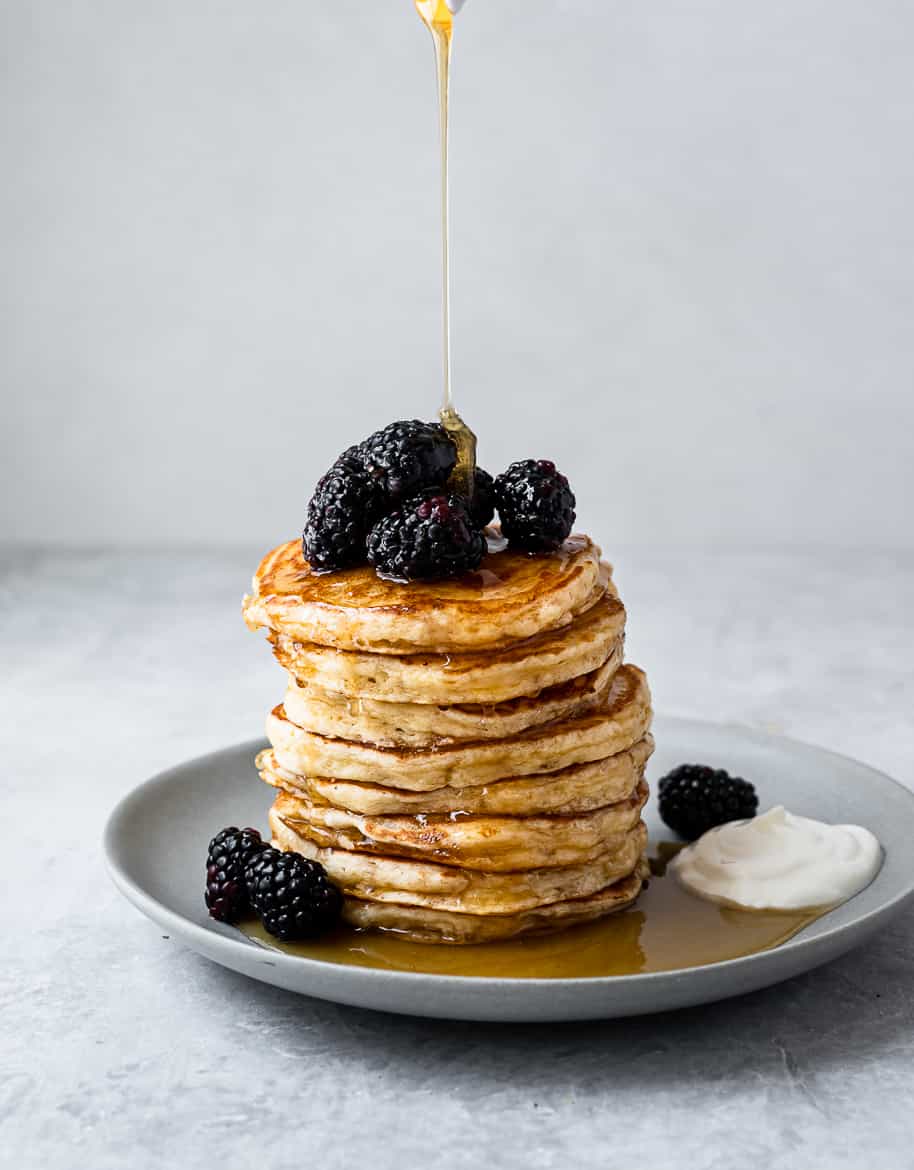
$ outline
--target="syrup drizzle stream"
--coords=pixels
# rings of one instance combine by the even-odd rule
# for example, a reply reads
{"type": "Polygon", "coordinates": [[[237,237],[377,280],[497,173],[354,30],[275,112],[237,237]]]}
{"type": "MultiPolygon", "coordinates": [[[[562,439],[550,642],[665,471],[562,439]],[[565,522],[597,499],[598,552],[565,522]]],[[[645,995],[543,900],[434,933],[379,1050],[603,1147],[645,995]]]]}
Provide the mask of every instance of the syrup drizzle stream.
{"type": "Polygon", "coordinates": [[[442,329],[444,392],[442,413],[455,414],[451,384],[450,323],[449,190],[448,138],[449,134],[449,84],[450,62],[453,28],[453,16],[445,0],[416,0],[417,11],[431,33],[435,52],[438,90],[440,151],[440,195],[442,270],[442,329]]]}
{"type": "Polygon", "coordinates": [[[442,330],[444,394],[440,417],[441,423],[453,438],[457,447],[458,460],[450,486],[468,497],[472,497],[476,459],[476,437],[459,416],[454,406],[451,371],[449,206],[449,86],[453,25],[453,14],[446,0],[415,0],[417,11],[431,33],[435,52],[438,95],[440,151],[440,205],[442,261],[442,330]]]}

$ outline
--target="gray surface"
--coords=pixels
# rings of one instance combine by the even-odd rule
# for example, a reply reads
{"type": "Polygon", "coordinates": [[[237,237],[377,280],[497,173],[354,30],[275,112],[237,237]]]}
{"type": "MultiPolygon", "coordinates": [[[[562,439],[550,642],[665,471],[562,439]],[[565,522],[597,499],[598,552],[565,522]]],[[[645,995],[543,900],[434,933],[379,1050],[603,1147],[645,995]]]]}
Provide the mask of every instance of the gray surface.
{"type": "MultiPolygon", "coordinates": [[[[454,389],[493,472],[526,455],[553,458],[575,477],[585,530],[601,527],[607,490],[617,505],[610,534],[617,540],[828,543],[840,546],[911,543],[914,271],[914,6],[905,0],[777,0],[773,3],[532,0],[519,18],[518,0],[470,0],[461,17],[454,78],[454,389]]],[[[303,501],[320,471],[364,429],[435,408],[440,384],[435,122],[431,51],[410,0],[270,0],[163,0],[145,5],[115,0],[2,0],[0,244],[0,497],[18,501],[0,512],[0,536],[79,542],[265,541],[298,527],[303,501]]]]}
{"type": "MultiPolygon", "coordinates": [[[[132,902],[173,938],[231,969],[276,986],[340,1004],[439,1019],[543,1024],[622,1018],[711,1003],[766,987],[811,970],[884,933],[893,918],[907,909],[914,887],[909,845],[914,834],[914,793],[866,765],[822,749],[732,726],[657,716],[652,727],[658,745],[646,775],[651,784],[684,760],[698,760],[757,780],[764,812],[778,804],[831,824],[865,824],[885,850],[882,868],[864,890],[781,946],[733,961],[650,974],[581,979],[520,979],[438,976],[305,960],[261,947],[236,930],[209,920],[200,896],[200,859],[211,832],[203,825],[247,824],[266,829],[266,810],[273,797],[257,779],[251,762],[267,741],[248,741],[183,763],[137,786],[117,807],[105,828],[104,847],[114,881],[132,902]]],[[[669,836],[651,803],[645,813],[649,834],[655,843],[669,836]]]]}
{"type": "MultiPolygon", "coordinates": [[[[5,876],[14,895],[2,905],[8,950],[0,970],[0,1165],[55,1170],[254,1164],[271,1167],[468,1167],[648,1166],[655,1170],[738,1170],[763,1164],[776,1170],[910,1167],[910,1105],[914,1048],[914,916],[908,912],[867,947],[788,984],[715,1007],[632,1021],[547,1028],[426,1023],[313,1003],[231,974],[178,947],[123,902],[106,878],[97,841],[106,812],[136,781],[178,760],[259,733],[262,714],[281,682],[262,640],[244,632],[236,607],[257,553],[3,557],[0,701],[4,758],[5,876]]],[[[914,556],[762,553],[692,555],[611,547],[631,613],[630,655],[649,669],[660,709],[669,713],[769,727],[860,757],[911,785],[914,780],[910,655],[914,556]]]]}

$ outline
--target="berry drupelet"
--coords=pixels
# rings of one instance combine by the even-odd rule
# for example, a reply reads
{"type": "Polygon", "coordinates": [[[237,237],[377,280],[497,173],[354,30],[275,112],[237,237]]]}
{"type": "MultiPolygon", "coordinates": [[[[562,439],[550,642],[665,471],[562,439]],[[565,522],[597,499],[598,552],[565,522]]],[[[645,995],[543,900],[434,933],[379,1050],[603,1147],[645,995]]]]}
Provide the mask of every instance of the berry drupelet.
{"type": "Polygon", "coordinates": [[[696,764],[685,764],[674,769],[660,780],[658,788],[658,805],[661,818],[670,829],[688,840],[694,840],[710,829],[728,822],[755,817],[758,807],[758,799],[754,786],[742,778],[730,776],[727,771],[696,764]]]}
{"type": "Polygon", "coordinates": [[[332,883],[321,865],[294,852],[283,852],[269,846],[253,857],[246,870],[245,879],[251,905],[260,918],[268,932],[283,941],[311,938],[324,934],[338,922],[342,908],[342,896],[339,889],[332,883]]]}
{"type": "Polygon", "coordinates": [[[502,531],[511,546],[532,553],[551,551],[559,547],[571,532],[575,517],[575,498],[566,477],[559,472],[550,460],[526,460],[513,464],[495,480],[495,498],[501,520],[502,531]]]}
{"type": "Polygon", "coordinates": [[[368,539],[368,557],[378,574],[394,581],[427,580],[452,577],[477,568],[486,550],[485,538],[474,523],[464,498],[456,495],[429,497],[415,497],[404,504],[401,509],[383,518],[372,530],[368,539]]]}
{"type": "Polygon", "coordinates": [[[372,435],[360,445],[359,451],[362,462],[367,471],[380,482],[391,506],[425,489],[443,488],[457,463],[457,450],[454,442],[441,425],[415,420],[393,422],[372,435]]]}
{"type": "Polygon", "coordinates": [[[220,831],[210,842],[207,859],[207,875],[205,895],[205,902],[212,918],[229,923],[235,922],[250,908],[245,879],[245,869],[254,857],[267,848],[256,829],[248,828],[241,830],[232,826],[220,831]]]}

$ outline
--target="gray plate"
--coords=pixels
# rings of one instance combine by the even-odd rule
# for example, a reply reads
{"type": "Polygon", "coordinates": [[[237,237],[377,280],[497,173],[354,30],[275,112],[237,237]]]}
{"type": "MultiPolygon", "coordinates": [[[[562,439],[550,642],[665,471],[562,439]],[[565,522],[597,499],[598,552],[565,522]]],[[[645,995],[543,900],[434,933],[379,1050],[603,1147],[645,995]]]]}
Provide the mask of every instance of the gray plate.
{"type": "MultiPolygon", "coordinates": [[[[679,971],[588,979],[505,979],[418,974],[345,966],[269,951],[208,918],[202,900],[203,866],[208,840],[223,824],[264,824],[270,797],[253,770],[253,757],[263,743],[248,742],[186,762],[141,784],[116,807],[105,830],[105,850],[114,882],[135,906],[191,948],[229,968],[289,990],[345,1004],[421,1016],[494,1021],[552,1021],[627,1016],[704,1003],[751,991],[784,980],[828,961],[865,941],[884,925],[914,891],[914,869],[910,862],[910,843],[914,834],[914,794],[884,775],[856,761],[805,745],[736,728],[675,719],[656,719],[657,750],[650,769],[654,780],[679,762],[702,761],[754,779],[763,809],[782,802],[793,812],[835,823],[860,823],[873,831],[885,847],[885,862],[875,881],[864,891],[780,947],[753,956],[679,971]]],[[[647,820],[653,837],[665,836],[652,805],[647,820]]]]}

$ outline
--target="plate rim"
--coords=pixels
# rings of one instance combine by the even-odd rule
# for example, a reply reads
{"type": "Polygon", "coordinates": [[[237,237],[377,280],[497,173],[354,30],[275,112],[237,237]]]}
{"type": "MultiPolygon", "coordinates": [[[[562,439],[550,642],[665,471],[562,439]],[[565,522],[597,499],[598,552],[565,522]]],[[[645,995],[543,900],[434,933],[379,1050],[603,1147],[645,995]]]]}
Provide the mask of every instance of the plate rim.
{"type": "MultiPolygon", "coordinates": [[[[696,966],[622,975],[558,977],[515,977],[457,975],[442,973],[403,971],[391,968],[354,966],[292,954],[262,945],[231,926],[214,922],[201,924],[170,908],[132,878],[123,862],[119,828],[134,806],[155,789],[204,760],[210,763],[221,755],[254,754],[268,743],[260,737],[204,752],[159,771],[133,787],[119,799],[107,817],[101,841],[106,864],[112,882],[128,901],[154,922],[189,936],[224,954],[257,952],[269,956],[272,966],[290,971],[316,969],[327,975],[345,970],[351,978],[377,981],[378,977],[405,986],[434,984],[459,990],[493,988],[504,990],[554,987],[648,987],[653,982],[670,983],[678,979],[699,978],[706,972],[737,972],[758,966],[765,956],[803,953],[808,950],[827,950],[830,943],[849,933],[866,933],[914,897],[914,869],[903,888],[887,901],[848,922],[804,938],[805,930],[775,947],[744,956],[696,966]]],[[[747,726],[736,721],[720,722],[673,715],[660,715],[660,722],[709,731],[734,731],[757,742],[779,744],[850,763],[890,783],[914,804],[914,791],[879,769],[848,755],[809,742],[747,726]]]]}

